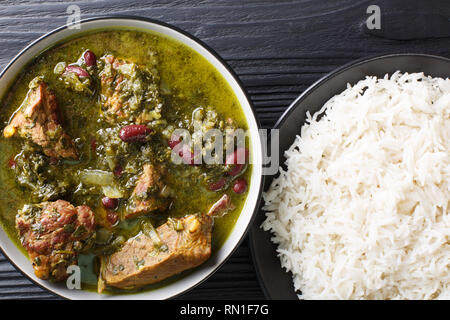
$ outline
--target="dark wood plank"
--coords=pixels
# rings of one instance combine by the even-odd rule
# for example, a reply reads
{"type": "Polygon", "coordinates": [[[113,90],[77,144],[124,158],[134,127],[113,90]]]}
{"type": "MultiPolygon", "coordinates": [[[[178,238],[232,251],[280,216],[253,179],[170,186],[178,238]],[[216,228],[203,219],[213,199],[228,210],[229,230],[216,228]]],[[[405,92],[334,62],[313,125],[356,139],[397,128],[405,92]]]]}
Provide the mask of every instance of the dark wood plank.
{"type": "MultiPolygon", "coordinates": [[[[43,34],[66,23],[68,5],[75,4],[81,8],[81,19],[112,14],[137,15],[164,21],[192,33],[213,48],[226,60],[239,76],[250,96],[263,127],[271,128],[290,103],[310,85],[335,68],[351,61],[365,56],[398,52],[416,52],[450,56],[450,41],[445,30],[438,32],[429,20],[436,16],[450,18],[450,2],[441,0],[415,2],[404,0],[342,0],[338,1],[326,0],[317,1],[311,0],[248,1],[234,0],[227,1],[207,0],[174,1],[168,0],[143,1],[133,0],[109,0],[45,1],[3,0],[0,4],[0,68],[4,68],[9,61],[26,45],[43,34]],[[379,5],[382,13],[382,31],[373,35],[367,29],[365,24],[367,7],[372,4],[379,5]],[[411,16],[421,15],[418,23],[411,23],[411,16]],[[403,41],[392,39],[392,35],[411,40],[403,41]]],[[[257,281],[246,240],[223,267],[209,279],[193,290],[183,295],[178,299],[262,299],[263,295],[257,281]]],[[[35,285],[21,275],[4,257],[0,255],[0,299],[53,299],[57,297],[35,285]]]]}

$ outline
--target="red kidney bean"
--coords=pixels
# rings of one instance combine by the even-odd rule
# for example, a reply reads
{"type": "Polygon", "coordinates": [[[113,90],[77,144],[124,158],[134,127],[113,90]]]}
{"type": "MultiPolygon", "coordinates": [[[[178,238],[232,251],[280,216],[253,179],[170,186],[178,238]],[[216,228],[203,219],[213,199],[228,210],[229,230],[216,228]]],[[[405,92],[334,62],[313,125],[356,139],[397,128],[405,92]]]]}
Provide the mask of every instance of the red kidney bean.
{"type": "Polygon", "coordinates": [[[179,147],[173,151],[178,152],[179,157],[181,157],[184,163],[187,164],[194,165],[194,155],[187,144],[184,144],[180,146],[178,146],[182,141],[180,136],[174,135],[173,134],[169,140],[168,139],[168,144],[171,149],[175,149],[177,146],[179,147]]]}
{"type": "Polygon", "coordinates": [[[183,161],[185,164],[194,165],[194,153],[192,152],[187,144],[184,144],[181,151],[180,150],[179,155],[183,160],[183,161]]]}
{"type": "Polygon", "coordinates": [[[236,176],[241,173],[243,169],[246,166],[243,164],[237,164],[232,166],[234,167],[229,171],[226,173],[231,176],[236,176]]]}
{"type": "Polygon", "coordinates": [[[106,216],[107,220],[112,226],[116,224],[118,220],[119,217],[117,213],[113,211],[108,211],[106,216]]]}
{"type": "Polygon", "coordinates": [[[7,164],[9,168],[14,169],[15,169],[16,165],[16,160],[15,162],[14,158],[11,158],[9,159],[7,164]]]}
{"type": "Polygon", "coordinates": [[[174,153],[175,152],[178,152],[178,156],[183,159],[182,160],[185,164],[194,165],[195,165],[194,160],[195,162],[194,154],[190,149],[188,145],[186,144],[179,145],[180,141],[178,143],[177,142],[173,148],[174,153]]]}
{"type": "Polygon", "coordinates": [[[244,164],[248,162],[249,154],[249,152],[247,148],[239,148],[237,149],[227,157],[225,164],[227,165],[236,164],[244,164]]]}
{"type": "Polygon", "coordinates": [[[94,137],[91,141],[91,148],[92,152],[95,152],[97,147],[97,142],[95,138],[94,137]]]}
{"type": "Polygon", "coordinates": [[[89,73],[84,69],[78,66],[72,65],[71,66],[67,66],[65,69],[66,72],[71,72],[75,73],[81,78],[86,77],[90,77],[89,73]]]}
{"type": "Polygon", "coordinates": [[[168,144],[171,149],[173,149],[181,142],[180,137],[177,136],[173,136],[173,138],[172,136],[170,140],[169,138],[168,144]]]}
{"type": "Polygon", "coordinates": [[[144,125],[130,125],[123,127],[120,131],[119,136],[122,141],[127,142],[145,142],[147,137],[153,130],[144,125]]]}
{"type": "Polygon", "coordinates": [[[110,209],[112,210],[117,208],[119,201],[118,199],[106,197],[103,197],[102,199],[102,203],[105,208],[110,209]]]}
{"type": "Polygon", "coordinates": [[[88,50],[84,53],[83,57],[85,62],[87,66],[92,66],[96,65],[96,57],[94,53],[92,51],[88,50]]]}
{"type": "MultiPolygon", "coordinates": [[[[192,152],[187,144],[184,144],[180,146],[175,150],[173,151],[177,152],[178,150],[178,154],[182,159],[185,164],[195,165],[194,164],[194,153],[192,152]]],[[[175,149],[181,142],[181,138],[178,136],[174,135],[168,140],[168,144],[171,149],[175,149]]]]}
{"type": "Polygon", "coordinates": [[[121,176],[123,172],[123,168],[119,165],[120,166],[116,166],[113,171],[113,174],[117,177],[121,176]]]}
{"type": "Polygon", "coordinates": [[[246,148],[241,148],[237,149],[231,154],[227,157],[225,164],[228,165],[234,165],[228,173],[228,175],[232,176],[236,176],[240,173],[241,173],[244,168],[246,163],[248,162],[249,154],[248,149],[246,148]],[[243,159],[246,162],[242,163],[238,162],[242,162],[243,159]]]}
{"type": "Polygon", "coordinates": [[[235,180],[233,187],[233,191],[238,194],[244,193],[247,189],[247,184],[246,180],[242,178],[239,178],[235,180]]]}
{"type": "Polygon", "coordinates": [[[209,184],[208,189],[212,191],[216,191],[224,188],[226,181],[226,179],[225,178],[221,178],[216,182],[209,184]]]}

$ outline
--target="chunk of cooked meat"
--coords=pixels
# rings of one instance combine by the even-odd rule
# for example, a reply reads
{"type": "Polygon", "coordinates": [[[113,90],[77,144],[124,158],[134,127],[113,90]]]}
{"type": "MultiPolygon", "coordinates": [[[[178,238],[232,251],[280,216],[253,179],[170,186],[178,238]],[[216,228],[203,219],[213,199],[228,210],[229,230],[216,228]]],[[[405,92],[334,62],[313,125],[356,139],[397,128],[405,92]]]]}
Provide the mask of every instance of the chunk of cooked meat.
{"type": "Polygon", "coordinates": [[[14,136],[17,132],[22,138],[29,140],[42,147],[44,154],[50,157],[57,158],[67,158],[78,159],[77,150],[72,140],[64,131],[58,119],[58,110],[55,96],[48,88],[47,84],[38,78],[30,82],[30,88],[24,101],[8,125],[4,130],[4,136],[7,138],[14,136]]]}
{"type": "Polygon", "coordinates": [[[119,59],[111,55],[106,55],[100,59],[102,68],[99,74],[100,78],[102,110],[106,120],[110,123],[120,122],[126,120],[132,123],[141,124],[145,124],[161,118],[162,101],[160,96],[158,83],[159,79],[156,69],[149,69],[143,66],[138,66],[137,64],[119,59]]]}
{"type": "Polygon", "coordinates": [[[143,165],[143,171],[138,180],[130,198],[125,218],[131,218],[143,214],[165,209],[169,203],[165,194],[166,186],[162,178],[163,172],[164,170],[160,167],[155,166],[149,163],[143,165]]]}
{"type": "Polygon", "coordinates": [[[67,268],[71,265],[77,265],[77,260],[78,252],[86,246],[93,237],[95,230],[95,225],[94,214],[88,206],[81,206],[75,207],[68,202],[63,200],[58,200],[54,202],[44,202],[40,204],[30,205],[26,205],[20,210],[16,217],[16,225],[22,244],[27,251],[35,272],[36,276],[42,279],[49,279],[55,281],[61,281],[67,278],[67,268]]]}
{"type": "Polygon", "coordinates": [[[106,259],[106,265],[103,270],[102,277],[107,285],[125,289],[138,287],[157,282],[188,269],[194,268],[208,259],[211,253],[211,233],[213,221],[212,217],[205,215],[190,215],[178,220],[172,220],[155,229],[164,245],[157,246],[151,236],[142,233],[135,237],[128,240],[121,249],[106,259]]]}
{"type": "Polygon", "coordinates": [[[171,219],[156,229],[156,236],[144,231],[137,236],[128,240],[120,250],[104,260],[101,276],[105,284],[123,289],[139,287],[149,284],[155,283],[186,270],[199,266],[209,258],[211,253],[211,237],[213,225],[213,215],[222,213],[234,207],[229,196],[226,195],[219,200],[219,206],[213,205],[216,209],[209,210],[208,214],[197,214],[189,215],[179,219],[171,219]],[[155,242],[155,237],[159,239],[160,244],[155,242]]]}

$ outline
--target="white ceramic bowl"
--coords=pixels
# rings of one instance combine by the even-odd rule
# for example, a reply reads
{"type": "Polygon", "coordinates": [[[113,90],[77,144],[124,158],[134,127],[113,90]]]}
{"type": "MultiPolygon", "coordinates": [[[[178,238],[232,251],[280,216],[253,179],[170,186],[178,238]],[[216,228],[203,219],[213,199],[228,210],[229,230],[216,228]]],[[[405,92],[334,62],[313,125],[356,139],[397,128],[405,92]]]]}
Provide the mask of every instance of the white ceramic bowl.
{"type": "Polygon", "coordinates": [[[216,271],[227,259],[238,246],[246,234],[253,219],[261,195],[262,179],[262,145],[258,131],[259,127],[249,100],[242,86],[236,76],[217,54],[196,38],[178,29],[160,22],[144,18],[115,16],[111,17],[96,18],[81,21],[79,29],[70,28],[63,26],[43,36],[32,43],[18,54],[8,65],[0,75],[0,96],[4,95],[9,86],[25,65],[38,55],[55,44],[91,30],[102,29],[113,27],[134,28],[156,32],[172,38],[186,45],[201,55],[213,65],[228,83],[239,101],[247,120],[249,129],[251,133],[251,152],[253,167],[248,196],[242,211],[232,231],[220,249],[212,255],[210,259],[193,272],[178,280],[161,288],[134,294],[115,295],[99,294],[90,291],[80,290],[70,290],[63,284],[55,284],[40,279],[35,276],[30,262],[8,237],[4,230],[0,227],[0,246],[5,256],[25,275],[37,284],[63,297],[70,299],[168,299],[189,290],[203,281],[216,271]]]}

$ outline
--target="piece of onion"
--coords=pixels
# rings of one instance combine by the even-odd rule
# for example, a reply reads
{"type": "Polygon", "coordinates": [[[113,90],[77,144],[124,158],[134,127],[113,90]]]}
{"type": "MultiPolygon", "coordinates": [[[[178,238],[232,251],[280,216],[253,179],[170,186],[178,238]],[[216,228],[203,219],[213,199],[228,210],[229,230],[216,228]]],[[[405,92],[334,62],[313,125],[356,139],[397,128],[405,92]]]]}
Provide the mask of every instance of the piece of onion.
{"type": "Polygon", "coordinates": [[[104,186],[112,185],[115,184],[114,177],[113,173],[107,171],[97,170],[90,170],[86,169],[81,172],[80,177],[82,182],[88,184],[104,186]]]}
{"type": "Polygon", "coordinates": [[[109,185],[107,186],[102,186],[102,191],[105,196],[109,198],[119,199],[120,198],[124,198],[124,194],[123,193],[117,185],[109,185]]]}
{"type": "Polygon", "coordinates": [[[151,238],[156,248],[160,248],[163,244],[162,240],[150,221],[143,221],[142,224],[142,230],[144,233],[146,235],[151,238]]]}
{"type": "Polygon", "coordinates": [[[114,179],[114,174],[111,172],[99,170],[83,170],[80,175],[80,178],[83,183],[93,185],[97,185],[102,187],[102,191],[104,195],[110,198],[124,198],[124,195],[122,191],[116,183],[114,179]]]}

